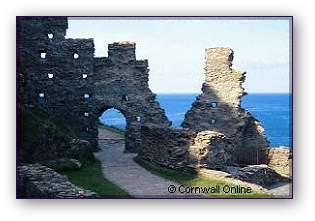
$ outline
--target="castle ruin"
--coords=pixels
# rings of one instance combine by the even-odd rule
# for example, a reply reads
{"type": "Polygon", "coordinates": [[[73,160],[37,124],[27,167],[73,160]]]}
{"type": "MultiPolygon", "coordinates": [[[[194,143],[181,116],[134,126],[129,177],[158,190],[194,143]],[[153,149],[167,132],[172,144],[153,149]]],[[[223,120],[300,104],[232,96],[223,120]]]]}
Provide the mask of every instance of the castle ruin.
{"type": "Polygon", "coordinates": [[[244,73],[231,69],[233,57],[233,51],[228,48],[212,48],[206,49],[205,69],[205,81],[202,87],[202,91],[186,115],[181,129],[172,128],[170,122],[156,99],[156,95],[148,88],[149,72],[147,60],[137,60],[135,51],[136,45],[132,42],[116,42],[108,45],[108,57],[94,57],[94,46],[93,39],[73,39],[65,38],[68,23],[66,17],[20,17],[17,21],[18,48],[17,73],[23,77],[24,85],[24,95],[23,104],[29,112],[35,107],[39,106],[52,116],[69,126],[78,139],[88,141],[91,147],[91,152],[97,150],[98,128],[98,120],[101,114],[108,109],[114,108],[120,111],[126,118],[125,151],[138,153],[144,159],[166,166],[180,168],[197,168],[202,167],[219,169],[227,165],[240,164],[255,164],[264,163],[266,159],[263,153],[269,145],[262,128],[258,121],[248,112],[241,107],[241,98],[245,93],[241,85],[245,81],[244,73]],[[255,162],[248,157],[248,152],[253,152],[255,156],[255,162]]]}

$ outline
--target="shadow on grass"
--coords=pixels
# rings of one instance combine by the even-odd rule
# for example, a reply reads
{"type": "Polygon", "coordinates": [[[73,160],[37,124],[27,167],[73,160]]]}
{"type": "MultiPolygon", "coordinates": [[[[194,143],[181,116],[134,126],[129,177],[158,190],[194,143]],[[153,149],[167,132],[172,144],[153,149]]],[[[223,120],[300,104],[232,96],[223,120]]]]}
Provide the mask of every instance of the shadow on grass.
{"type": "Polygon", "coordinates": [[[226,193],[222,192],[222,188],[227,185],[230,187],[236,187],[236,185],[221,180],[213,179],[196,174],[183,171],[175,169],[171,169],[164,167],[158,165],[154,163],[146,161],[138,156],[134,158],[135,162],[146,169],[152,173],[169,180],[171,180],[188,187],[214,187],[219,186],[221,190],[219,194],[208,194],[207,196],[210,198],[273,198],[273,196],[269,194],[252,191],[251,193],[236,194],[226,193]]]}
{"type": "Polygon", "coordinates": [[[73,171],[61,171],[62,174],[67,175],[70,181],[74,184],[81,187],[92,191],[98,194],[100,198],[132,198],[128,193],[116,185],[105,179],[102,172],[101,163],[97,160],[85,162],[79,170],[73,171]]]}

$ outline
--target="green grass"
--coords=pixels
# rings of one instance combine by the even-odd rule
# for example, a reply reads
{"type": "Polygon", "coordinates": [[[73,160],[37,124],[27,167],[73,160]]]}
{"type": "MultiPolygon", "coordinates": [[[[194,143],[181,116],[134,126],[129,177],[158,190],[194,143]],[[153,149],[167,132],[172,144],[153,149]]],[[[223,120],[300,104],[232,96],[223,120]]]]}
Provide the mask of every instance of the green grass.
{"type": "MultiPolygon", "coordinates": [[[[166,168],[150,162],[144,160],[139,157],[133,159],[140,165],[152,173],[164,178],[171,180],[188,187],[212,187],[218,185],[220,186],[222,191],[223,186],[227,185],[231,187],[235,187],[236,185],[224,181],[203,176],[182,171],[173,169],[166,168]]],[[[208,196],[212,198],[272,198],[272,195],[252,191],[252,193],[244,194],[231,194],[220,191],[221,194],[209,194],[208,196]]]]}
{"type": "Polygon", "coordinates": [[[106,125],[100,122],[99,123],[99,128],[105,129],[118,134],[124,136],[125,134],[125,130],[124,130],[120,128],[115,127],[110,125],[106,125]]]}
{"type": "Polygon", "coordinates": [[[96,193],[101,197],[108,198],[131,198],[129,194],[116,185],[105,179],[103,176],[100,162],[96,160],[94,162],[90,161],[84,163],[80,170],[72,171],[64,171],[60,173],[67,175],[70,181],[74,184],[83,188],[88,189],[96,193]]]}

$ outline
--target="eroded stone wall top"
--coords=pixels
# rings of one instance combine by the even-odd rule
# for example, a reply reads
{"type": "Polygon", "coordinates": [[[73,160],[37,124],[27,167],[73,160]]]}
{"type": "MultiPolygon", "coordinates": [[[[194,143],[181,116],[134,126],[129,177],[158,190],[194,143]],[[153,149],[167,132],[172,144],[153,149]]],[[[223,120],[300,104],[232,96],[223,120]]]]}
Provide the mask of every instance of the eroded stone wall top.
{"type": "Polygon", "coordinates": [[[205,80],[203,90],[209,96],[201,98],[207,99],[210,98],[210,99],[220,103],[223,103],[232,107],[240,107],[241,102],[241,98],[244,94],[244,90],[241,86],[245,79],[245,73],[231,69],[233,58],[233,51],[229,48],[206,48],[205,63],[205,80]]]}

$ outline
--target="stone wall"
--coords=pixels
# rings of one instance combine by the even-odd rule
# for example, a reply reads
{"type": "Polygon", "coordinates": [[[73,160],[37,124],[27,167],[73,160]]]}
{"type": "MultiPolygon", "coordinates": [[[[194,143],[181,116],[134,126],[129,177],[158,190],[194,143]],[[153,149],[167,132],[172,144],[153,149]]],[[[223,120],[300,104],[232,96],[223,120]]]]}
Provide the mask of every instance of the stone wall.
{"type": "Polygon", "coordinates": [[[89,190],[86,190],[74,185],[69,181],[67,177],[62,175],[47,167],[39,164],[29,164],[18,167],[18,176],[19,180],[18,187],[18,198],[74,198],[96,198],[97,194],[89,190]]]}
{"type": "Polygon", "coordinates": [[[80,139],[89,141],[92,147],[97,148],[98,119],[105,110],[115,108],[123,113],[126,119],[126,151],[136,152],[140,142],[140,123],[151,122],[169,127],[170,123],[148,86],[148,60],[136,60],[135,49],[135,43],[129,42],[119,42],[108,45],[108,57],[94,58],[94,46],[93,39],[69,39],[65,37],[68,25],[66,17],[20,17],[17,21],[18,45],[18,73],[22,73],[25,84],[24,92],[25,94],[24,107],[29,108],[40,106],[56,119],[70,127],[74,134],[80,139]]]}
{"type": "Polygon", "coordinates": [[[234,147],[230,140],[220,133],[212,131],[203,131],[199,132],[188,129],[178,129],[163,127],[159,127],[153,124],[145,124],[141,126],[141,149],[140,153],[141,157],[147,160],[167,167],[198,171],[200,167],[214,169],[223,169],[232,163],[232,155],[234,147]]]}
{"type": "Polygon", "coordinates": [[[126,150],[132,152],[137,152],[137,149],[140,145],[140,125],[147,122],[154,123],[163,126],[169,126],[170,123],[166,117],[163,109],[161,109],[159,104],[156,100],[154,95],[149,88],[148,83],[149,78],[148,73],[149,72],[147,60],[136,60],[136,56],[135,52],[136,46],[134,42],[117,42],[112,44],[108,45],[108,57],[102,58],[95,58],[94,69],[95,74],[92,78],[94,91],[95,107],[92,111],[92,118],[93,114],[97,118],[107,109],[112,108],[112,107],[120,111],[126,117],[126,150]]]}

